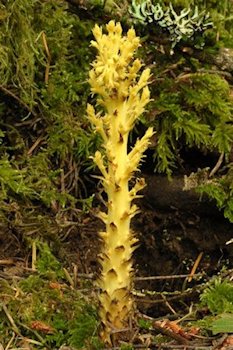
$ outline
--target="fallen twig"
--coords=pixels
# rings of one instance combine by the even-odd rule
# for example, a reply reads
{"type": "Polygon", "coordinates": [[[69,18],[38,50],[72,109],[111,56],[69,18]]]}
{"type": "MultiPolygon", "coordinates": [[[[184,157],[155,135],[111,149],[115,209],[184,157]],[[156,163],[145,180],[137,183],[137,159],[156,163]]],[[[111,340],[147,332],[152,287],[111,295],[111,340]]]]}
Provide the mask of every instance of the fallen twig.
{"type": "Polygon", "coordinates": [[[200,273],[196,274],[190,274],[172,275],[165,275],[157,276],[139,277],[135,277],[134,281],[146,281],[155,280],[172,279],[187,278],[191,277],[193,278],[203,276],[203,273],[200,273]]]}
{"type": "Polygon", "coordinates": [[[153,324],[151,331],[153,332],[155,329],[156,333],[158,333],[162,334],[176,340],[177,341],[182,344],[189,344],[189,340],[181,335],[172,331],[171,330],[160,325],[159,325],[157,321],[156,320],[153,324]]]}

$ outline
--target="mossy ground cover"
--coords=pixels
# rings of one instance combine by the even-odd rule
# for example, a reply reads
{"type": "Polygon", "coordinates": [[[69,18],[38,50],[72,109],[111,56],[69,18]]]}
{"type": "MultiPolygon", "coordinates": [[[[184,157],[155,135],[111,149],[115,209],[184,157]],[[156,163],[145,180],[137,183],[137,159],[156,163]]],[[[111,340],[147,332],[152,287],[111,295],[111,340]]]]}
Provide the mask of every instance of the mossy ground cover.
{"type": "Polygon", "coordinates": [[[1,309],[0,313],[1,325],[0,324],[1,343],[3,347],[37,349],[57,349],[65,345],[69,345],[75,348],[80,348],[93,346],[98,344],[98,339],[97,335],[98,323],[95,294],[92,290],[93,286],[89,283],[79,281],[82,286],[74,288],[71,277],[67,278],[68,271],[65,273],[62,266],[52,254],[46,244],[41,244],[39,257],[36,264],[37,269],[28,276],[22,278],[15,276],[8,280],[1,278],[0,283],[1,309]]]}

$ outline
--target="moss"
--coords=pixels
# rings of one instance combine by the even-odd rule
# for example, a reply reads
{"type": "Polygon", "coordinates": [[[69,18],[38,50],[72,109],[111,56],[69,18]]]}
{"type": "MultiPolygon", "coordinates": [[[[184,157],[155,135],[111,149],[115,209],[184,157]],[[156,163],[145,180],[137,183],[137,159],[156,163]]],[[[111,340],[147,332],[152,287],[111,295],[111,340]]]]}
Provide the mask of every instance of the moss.
{"type": "MultiPolygon", "coordinates": [[[[5,125],[1,124],[2,130],[0,135],[4,142],[0,149],[1,156],[6,151],[10,156],[14,152],[15,156],[13,166],[24,170],[28,186],[34,188],[34,196],[48,206],[57,199],[63,207],[75,199],[70,193],[60,194],[57,188],[62,166],[66,172],[72,158],[76,166],[81,167],[84,162],[88,163],[89,155],[98,147],[98,138],[83,126],[84,121],[83,115],[88,93],[87,77],[92,54],[89,48],[92,21],[81,20],[69,11],[68,5],[65,1],[21,0],[7,2],[3,7],[5,21],[0,21],[1,31],[4,35],[0,36],[0,47],[4,55],[0,60],[0,74],[5,79],[1,81],[1,93],[0,98],[7,102],[7,114],[5,119],[4,113],[6,109],[0,111],[2,119],[6,120],[5,125]],[[16,123],[13,115],[16,111],[19,125],[14,132],[11,126],[16,123]],[[27,121],[25,129],[23,120],[25,117],[27,121]],[[38,141],[38,147],[30,149],[38,141]],[[35,117],[38,121],[34,124],[35,117]],[[47,199],[45,192],[47,188],[47,199]]],[[[78,198],[83,190],[77,188],[78,184],[75,184],[73,194],[78,198]]]]}
{"type": "Polygon", "coordinates": [[[233,286],[231,282],[226,280],[221,281],[220,279],[216,278],[211,281],[200,297],[201,303],[202,305],[207,306],[211,313],[215,315],[217,314],[228,313],[232,313],[233,311],[233,286]]]}
{"type": "MultiPolygon", "coordinates": [[[[9,283],[0,280],[0,296],[4,302],[8,313],[11,315],[18,330],[14,342],[14,347],[19,347],[22,336],[26,337],[37,342],[39,350],[45,348],[51,349],[58,348],[63,345],[70,345],[78,349],[84,346],[91,346],[92,341],[98,344],[98,337],[96,336],[98,325],[98,319],[94,300],[67,285],[61,277],[63,276],[62,266],[51,253],[46,245],[41,245],[40,254],[38,265],[42,273],[36,273],[11,286],[9,283]],[[44,271],[46,262],[48,271],[44,271]],[[14,293],[15,287],[17,290],[17,297],[14,293]]],[[[0,330],[4,340],[3,346],[6,346],[11,337],[11,324],[2,309],[0,312],[1,322],[1,326],[0,330]]]]}
{"type": "Polygon", "coordinates": [[[229,86],[227,82],[217,75],[211,74],[189,74],[186,80],[176,82],[166,79],[160,86],[160,91],[155,92],[160,95],[153,103],[153,108],[158,111],[159,116],[154,119],[153,124],[158,132],[158,144],[155,155],[157,162],[157,169],[169,173],[179,156],[176,152],[179,147],[179,139],[182,143],[185,137],[185,144],[191,147],[195,146],[199,148],[211,149],[215,148],[219,151],[229,155],[233,134],[233,129],[230,123],[231,118],[232,104],[229,94],[229,86]]]}

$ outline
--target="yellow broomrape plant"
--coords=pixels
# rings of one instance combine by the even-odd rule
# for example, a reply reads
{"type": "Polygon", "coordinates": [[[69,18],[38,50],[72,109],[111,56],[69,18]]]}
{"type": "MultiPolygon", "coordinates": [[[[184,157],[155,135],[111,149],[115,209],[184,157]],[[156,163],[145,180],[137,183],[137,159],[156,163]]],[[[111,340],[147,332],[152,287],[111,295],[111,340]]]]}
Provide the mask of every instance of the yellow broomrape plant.
{"type": "Polygon", "coordinates": [[[148,87],[148,81],[150,77],[150,70],[146,69],[139,75],[142,64],[139,59],[132,59],[141,41],[136,35],[134,29],[129,29],[126,36],[122,35],[122,28],[120,24],[110,21],[106,26],[107,34],[103,34],[102,29],[96,24],[93,30],[95,40],[90,44],[98,50],[96,59],[92,64],[92,68],[89,73],[89,81],[92,93],[97,95],[98,112],[88,103],[87,110],[88,117],[97,132],[102,136],[104,152],[97,151],[93,159],[101,173],[102,184],[107,195],[107,213],[100,212],[99,216],[105,224],[105,231],[99,233],[102,240],[102,248],[99,258],[101,266],[101,273],[97,282],[100,289],[99,297],[100,307],[99,313],[102,324],[101,336],[105,343],[111,345],[113,340],[112,333],[118,334],[123,329],[128,327],[130,317],[133,312],[132,283],[133,277],[132,254],[136,247],[137,239],[130,228],[130,222],[133,216],[138,213],[138,207],[131,202],[140,195],[136,193],[144,187],[144,179],[136,179],[133,187],[129,189],[129,181],[133,176],[134,171],[136,171],[153,134],[153,129],[149,128],[141,139],[137,140],[131,151],[127,151],[129,133],[132,129],[136,121],[144,111],[147,104],[150,100],[150,93],[148,87]]]}

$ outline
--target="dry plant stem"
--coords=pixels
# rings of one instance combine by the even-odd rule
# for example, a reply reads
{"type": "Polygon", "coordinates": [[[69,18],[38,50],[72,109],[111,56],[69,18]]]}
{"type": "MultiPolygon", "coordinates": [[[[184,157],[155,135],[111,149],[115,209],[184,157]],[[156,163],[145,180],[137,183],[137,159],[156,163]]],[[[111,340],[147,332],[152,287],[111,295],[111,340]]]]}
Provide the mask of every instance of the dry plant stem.
{"type": "Polygon", "coordinates": [[[148,147],[150,138],[153,134],[152,128],[148,129],[146,133],[135,145],[128,154],[127,150],[129,133],[149,100],[148,80],[150,76],[150,70],[146,68],[138,78],[138,73],[142,65],[139,59],[133,60],[133,56],[139,45],[139,38],[137,38],[133,29],[128,30],[127,36],[122,36],[122,27],[111,20],[106,26],[108,34],[103,34],[101,28],[96,25],[93,31],[96,40],[91,43],[98,51],[97,60],[92,64],[93,68],[89,74],[92,93],[98,94],[98,104],[103,107],[103,112],[96,113],[92,105],[88,105],[87,110],[88,116],[97,131],[102,136],[105,155],[97,151],[94,157],[94,161],[102,174],[101,178],[103,186],[108,198],[107,205],[107,213],[100,212],[99,216],[105,224],[106,230],[100,233],[103,243],[100,258],[100,262],[102,269],[101,274],[98,280],[100,308],[99,312],[103,327],[101,335],[106,344],[111,346],[114,332],[114,339],[119,336],[120,331],[129,328],[129,322],[133,309],[133,301],[131,293],[133,268],[132,263],[132,254],[136,247],[137,240],[130,228],[130,220],[138,211],[137,206],[132,204],[133,199],[138,198],[137,192],[144,187],[144,180],[137,180],[133,188],[129,190],[129,181],[138,167],[144,151],[148,147]]]}
{"type": "Polygon", "coordinates": [[[137,281],[144,281],[155,280],[172,279],[177,279],[191,277],[192,275],[192,278],[199,277],[203,276],[203,273],[199,273],[197,274],[190,274],[172,275],[167,275],[155,276],[139,277],[135,277],[134,280],[137,281]]]}
{"type": "Polygon", "coordinates": [[[160,333],[164,335],[174,339],[180,343],[183,344],[188,345],[189,343],[189,341],[187,339],[180,335],[176,333],[157,324],[157,322],[154,322],[153,325],[153,330],[154,330],[158,333],[160,333]]]}
{"type": "Polygon", "coordinates": [[[36,241],[33,241],[32,244],[32,268],[31,266],[32,270],[32,271],[36,271],[36,266],[37,256],[37,252],[36,241]]]}
{"type": "Polygon", "coordinates": [[[39,145],[43,140],[43,137],[39,137],[30,148],[27,153],[28,156],[31,156],[33,152],[39,145]]]}
{"type": "Polygon", "coordinates": [[[51,60],[51,56],[48,46],[47,42],[46,35],[43,31],[42,33],[42,39],[45,50],[47,57],[47,62],[45,72],[45,84],[48,84],[49,77],[49,73],[51,60]]]}
{"type": "Polygon", "coordinates": [[[217,162],[213,169],[211,171],[209,175],[209,178],[213,177],[216,172],[218,171],[221,166],[224,159],[224,153],[222,152],[219,157],[217,162]]]}
{"type": "Polygon", "coordinates": [[[163,299],[165,304],[167,307],[172,313],[172,314],[177,315],[178,314],[175,310],[167,300],[168,299],[164,296],[166,295],[161,294],[163,295],[161,295],[163,299]]]}
{"type": "MultiPolygon", "coordinates": [[[[15,333],[13,333],[13,334],[7,345],[5,349],[6,350],[10,349],[11,345],[13,342],[15,338],[15,333]]],[[[2,349],[0,345],[0,350],[4,350],[3,346],[2,349]]]]}
{"type": "Polygon", "coordinates": [[[3,302],[2,304],[2,308],[10,323],[14,332],[20,336],[22,336],[16,324],[15,323],[13,318],[9,312],[6,305],[3,302]]]}
{"type": "Polygon", "coordinates": [[[189,282],[191,282],[196,271],[198,267],[203,256],[203,252],[200,252],[197,258],[196,259],[194,264],[191,270],[190,275],[187,280],[189,282]]]}
{"type": "Polygon", "coordinates": [[[1,259],[0,261],[0,265],[14,265],[15,263],[15,261],[13,259],[9,258],[10,259],[1,259]]]}

